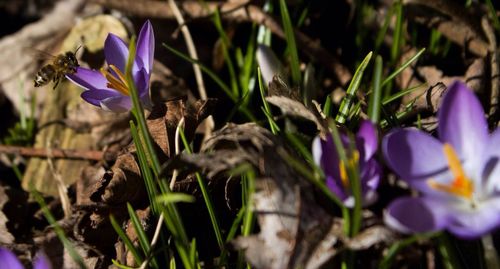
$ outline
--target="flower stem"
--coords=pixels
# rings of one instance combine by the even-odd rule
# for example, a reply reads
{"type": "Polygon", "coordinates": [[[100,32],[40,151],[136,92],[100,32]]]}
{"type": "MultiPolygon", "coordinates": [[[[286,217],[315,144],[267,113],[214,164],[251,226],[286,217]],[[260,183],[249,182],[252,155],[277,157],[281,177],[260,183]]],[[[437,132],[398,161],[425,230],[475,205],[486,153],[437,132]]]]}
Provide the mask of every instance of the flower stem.
{"type": "MultiPolygon", "coordinates": [[[[205,204],[207,208],[213,228],[220,250],[224,252],[224,242],[219,224],[213,203],[209,193],[207,189],[207,185],[205,181],[201,177],[200,173],[196,172],[195,175],[203,196],[205,204]]],[[[188,154],[192,154],[192,151],[184,133],[183,128],[179,128],[179,133],[185,149],[188,154]]]]}
{"type": "Polygon", "coordinates": [[[442,233],[437,237],[439,244],[438,248],[442,257],[443,265],[444,268],[449,269],[460,269],[461,267],[459,262],[458,261],[454,246],[453,246],[451,241],[448,235],[444,233],[442,233]]]}
{"type": "MultiPolygon", "coordinates": [[[[132,112],[144,140],[145,147],[144,148],[151,163],[151,168],[154,175],[157,179],[160,173],[161,166],[157,156],[155,150],[147,125],[146,121],[132,74],[132,68],[136,53],[135,37],[132,37],[130,42],[128,59],[127,61],[125,74],[133,105],[132,112]]],[[[189,250],[191,245],[186,233],[179,213],[175,204],[173,203],[165,204],[165,221],[175,239],[175,244],[182,261],[185,268],[193,268],[196,266],[190,263],[188,256],[189,250]]],[[[167,185],[150,182],[150,186],[155,186],[155,189],[159,184],[160,190],[164,193],[170,193],[171,191],[167,185]]],[[[159,179],[160,182],[165,179],[159,179]]],[[[157,214],[160,212],[154,212],[157,214]]]]}
{"type": "Polygon", "coordinates": [[[484,252],[484,256],[483,258],[487,268],[489,269],[500,268],[500,264],[499,257],[496,252],[493,240],[491,233],[490,235],[487,235],[483,236],[482,241],[484,252]]]}

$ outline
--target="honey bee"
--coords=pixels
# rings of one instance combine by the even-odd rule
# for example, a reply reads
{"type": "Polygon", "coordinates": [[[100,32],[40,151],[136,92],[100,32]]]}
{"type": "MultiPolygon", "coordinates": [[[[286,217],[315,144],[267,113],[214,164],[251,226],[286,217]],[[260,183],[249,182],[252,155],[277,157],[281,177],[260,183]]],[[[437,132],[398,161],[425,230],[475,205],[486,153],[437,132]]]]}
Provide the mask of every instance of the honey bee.
{"type": "Polygon", "coordinates": [[[76,69],[79,65],[78,61],[75,55],[79,48],[74,52],[68,51],[63,54],[60,54],[56,56],[51,56],[54,58],[52,63],[47,64],[40,69],[37,74],[34,80],[34,87],[40,87],[45,85],[51,80],[55,83],[52,89],[55,89],[58,85],[65,75],[70,74],[76,73],[76,69]]]}

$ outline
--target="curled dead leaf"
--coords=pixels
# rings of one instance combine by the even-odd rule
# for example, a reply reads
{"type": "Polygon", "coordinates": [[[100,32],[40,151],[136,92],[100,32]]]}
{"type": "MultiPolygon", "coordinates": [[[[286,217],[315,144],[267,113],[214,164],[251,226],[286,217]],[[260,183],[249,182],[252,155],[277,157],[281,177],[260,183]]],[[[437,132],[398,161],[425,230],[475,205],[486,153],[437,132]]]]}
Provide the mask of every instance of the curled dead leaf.
{"type": "Polygon", "coordinates": [[[320,136],[325,137],[328,132],[328,123],[316,106],[307,107],[300,99],[297,90],[292,90],[277,76],[275,76],[269,86],[269,94],[266,98],[266,101],[280,108],[284,115],[305,119],[314,123],[320,133],[320,136]]]}

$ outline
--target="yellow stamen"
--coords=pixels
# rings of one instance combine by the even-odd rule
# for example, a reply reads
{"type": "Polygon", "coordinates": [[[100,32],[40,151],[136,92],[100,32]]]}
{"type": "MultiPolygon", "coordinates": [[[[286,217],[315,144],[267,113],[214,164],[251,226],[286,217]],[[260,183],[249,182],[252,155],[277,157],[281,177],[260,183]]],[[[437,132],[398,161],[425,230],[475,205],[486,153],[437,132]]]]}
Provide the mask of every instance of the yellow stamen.
{"type": "Polygon", "coordinates": [[[113,70],[116,74],[119,77],[117,78],[110,72],[101,67],[101,72],[108,82],[107,87],[114,89],[123,94],[129,96],[129,89],[127,85],[126,79],[124,77],[123,73],[117,68],[113,65],[109,65],[109,68],[113,70]]]}
{"type": "Polygon", "coordinates": [[[118,76],[121,81],[125,84],[127,83],[125,77],[125,76],[117,67],[113,65],[109,65],[109,66],[118,76]]]}
{"type": "Polygon", "coordinates": [[[348,177],[345,165],[343,161],[341,160],[340,159],[339,166],[340,178],[343,186],[345,187],[343,188],[347,188],[349,185],[348,177]]]}
{"type": "MultiPolygon", "coordinates": [[[[345,188],[348,188],[350,184],[349,185],[349,181],[345,164],[344,163],[342,160],[340,160],[339,165],[339,169],[340,177],[342,184],[345,188]]],[[[348,159],[348,165],[352,168],[357,169],[357,166],[359,162],[359,152],[355,150],[352,155],[352,157],[348,159]]]]}
{"type": "Polygon", "coordinates": [[[428,181],[429,186],[437,190],[464,197],[471,200],[473,194],[474,188],[473,182],[467,177],[463,169],[460,161],[456,153],[453,148],[450,144],[446,143],[443,147],[444,153],[448,161],[449,168],[455,179],[449,184],[445,184],[439,183],[433,180],[432,179],[428,181]]]}

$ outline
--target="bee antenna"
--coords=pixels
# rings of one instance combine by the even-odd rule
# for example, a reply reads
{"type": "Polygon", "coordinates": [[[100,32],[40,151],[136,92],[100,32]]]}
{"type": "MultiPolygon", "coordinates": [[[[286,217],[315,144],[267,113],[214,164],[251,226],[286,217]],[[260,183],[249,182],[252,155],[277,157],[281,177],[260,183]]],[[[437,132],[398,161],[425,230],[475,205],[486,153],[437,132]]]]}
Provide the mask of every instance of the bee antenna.
{"type": "Polygon", "coordinates": [[[79,45],[75,51],[74,52],[75,55],[81,47],[82,49],[82,45],[79,45]]]}

